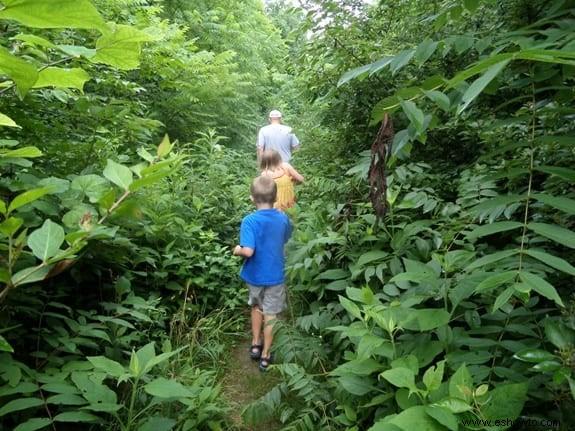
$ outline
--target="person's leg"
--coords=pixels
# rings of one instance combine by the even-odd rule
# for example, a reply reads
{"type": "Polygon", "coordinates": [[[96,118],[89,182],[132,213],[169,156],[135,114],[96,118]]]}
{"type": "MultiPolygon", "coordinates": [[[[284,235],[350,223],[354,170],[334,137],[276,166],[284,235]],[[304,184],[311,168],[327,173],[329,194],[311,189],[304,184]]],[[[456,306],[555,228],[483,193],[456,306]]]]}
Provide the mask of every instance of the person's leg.
{"type": "Polygon", "coordinates": [[[283,283],[278,285],[266,287],[264,291],[264,295],[262,303],[262,309],[264,321],[264,343],[259,367],[261,371],[266,371],[268,367],[272,362],[271,351],[274,336],[273,335],[274,328],[278,314],[282,312],[285,308],[286,299],[285,286],[283,283]]]}
{"type": "Polygon", "coordinates": [[[262,358],[271,358],[271,348],[273,341],[273,329],[276,318],[276,315],[266,314],[263,315],[264,329],[264,342],[262,352],[262,358]]]}
{"type": "Polygon", "coordinates": [[[262,343],[261,334],[262,336],[262,329],[264,321],[264,317],[262,311],[258,305],[251,306],[251,319],[252,341],[252,345],[261,345],[262,343]]]}
{"type": "Polygon", "coordinates": [[[251,359],[256,360],[260,359],[263,342],[262,338],[263,318],[262,309],[261,305],[263,296],[263,288],[254,286],[248,284],[249,294],[249,298],[248,303],[251,307],[250,312],[250,319],[252,336],[252,340],[249,351],[249,355],[251,359]]]}

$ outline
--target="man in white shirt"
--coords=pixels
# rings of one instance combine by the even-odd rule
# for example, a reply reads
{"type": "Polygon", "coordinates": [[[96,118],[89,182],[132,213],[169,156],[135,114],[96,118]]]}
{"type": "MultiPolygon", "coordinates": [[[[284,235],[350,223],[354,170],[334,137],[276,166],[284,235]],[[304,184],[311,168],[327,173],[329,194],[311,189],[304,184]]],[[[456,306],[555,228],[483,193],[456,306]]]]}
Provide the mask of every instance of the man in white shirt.
{"type": "Polygon", "coordinates": [[[289,163],[293,151],[296,151],[299,147],[299,141],[293,132],[291,127],[282,124],[282,115],[280,111],[276,110],[272,110],[269,115],[269,124],[261,128],[258,133],[257,150],[258,161],[262,152],[267,149],[274,149],[280,153],[283,162],[289,163]]]}

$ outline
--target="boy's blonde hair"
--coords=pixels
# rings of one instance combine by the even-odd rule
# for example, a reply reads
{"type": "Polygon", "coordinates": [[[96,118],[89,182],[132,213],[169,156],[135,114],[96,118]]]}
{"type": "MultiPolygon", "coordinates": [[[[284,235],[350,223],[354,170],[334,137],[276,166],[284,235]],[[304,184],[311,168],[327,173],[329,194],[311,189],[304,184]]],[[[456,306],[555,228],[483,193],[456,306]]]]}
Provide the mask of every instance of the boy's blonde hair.
{"type": "Polygon", "coordinates": [[[267,149],[262,152],[260,159],[260,170],[262,171],[275,168],[281,165],[282,161],[280,153],[276,150],[272,149],[267,149]]]}
{"type": "Polygon", "coordinates": [[[251,195],[253,200],[255,204],[267,204],[272,205],[275,203],[277,196],[277,186],[274,180],[270,177],[258,176],[253,181],[251,185],[251,195]]]}

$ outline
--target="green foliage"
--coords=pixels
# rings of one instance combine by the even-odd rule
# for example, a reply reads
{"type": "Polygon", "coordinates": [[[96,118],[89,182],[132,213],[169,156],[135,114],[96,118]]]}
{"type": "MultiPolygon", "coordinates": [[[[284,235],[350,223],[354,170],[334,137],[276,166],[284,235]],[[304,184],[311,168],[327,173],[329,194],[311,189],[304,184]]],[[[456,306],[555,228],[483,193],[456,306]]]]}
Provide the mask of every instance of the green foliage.
{"type": "Polygon", "coordinates": [[[0,416],[4,425],[16,430],[40,429],[67,422],[81,423],[87,429],[172,429],[176,426],[186,429],[221,429],[223,410],[215,403],[220,390],[214,383],[214,373],[202,371],[194,367],[174,366],[186,345],[174,350],[161,327],[167,323],[168,316],[155,299],[147,300],[132,293],[124,278],[115,285],[115,292],[120,299],[115,303],[105,304],[106,314],[75,312],[65,304],[54,302],[45,303],[43,314],[36,317],[45,323],[30,342],[38,347],[35,353],[36,362],[33,368],[4,353],[0,370],[1,379],[0,396],[3,400],[0,416]],[[156,327],[148,335],[145,327],[156,327]],[[146,342],[148,336],[158,341],[146,342]],[[161,350],[157,353],[156,345],[161,345],[161,350]]]}
{"type": "Polygon", "coordinates": [[[287,382],[296,382],[289,388],[278,386],[272,406],[293,429],[410,430],[424,425],[427,429],[509,429],[511,423],[495,426],[469,420],[544,418],[557,421],[558,429],[569,429],[574,402],[572,376],[572,299],[570,288],[573,269],[572,123],[570,119],[573,97],[567,93],[572,79],[572,13],[566,2],[551,2],[543,9],[534,2],[516,2],[503,9],[476,2],[397,2],[345,14],[354,2],[328,3],[308,10],[310,15],[326,18],[308,47],[318,56],[306,56],[302,75],[323,124],[330,128],[298,162],[312,170],[297,219],[297,229],[289,249],[289,271],[295,307],[303,316],[278,336],[286,353],[287,382]],[[393,114],[396,134],[387,162],[387,199],[390,207],[383,223],[378,226],[367,202],[370,153],[363,151],[366,120],[377,126],[385,113],[393,114]],[[386,38],[361,38],[359,29],[368,34],[387,28],[386,38]],[[432,25],[415,28],[408,24],[417,15],[432,25]],[[337,91],[324,77],[339,74],[337,91]],[[348,20],[347,27],[332,26],[329,19],[348,20]],[[507,21],[509,10],[527,20],[507,21]],[[397,14],[403,17],[395,26],[386,26],[397,14]],[[325,152],[321,167],[310,162],[325,152]],[[326,387],[333,395],[326,399],[319,387],[326,387]],[[521,9],[527,3],[534,8],[521,9]]]}
{"type": "MultiPolygon", "coordinates": [[[[166,138],[158,148],[156,157],[150,155],[149,166],[140,165],[136,171],[137,178],[134,180],[134,173],[130,168],[110,160],[101,177],[93,175],[77,176],[71,181],[52,179],[43,180],[45,187],[29,189],[17,195],[8,202],[0,201],[0,212],[3,216],[2,227],[4,250],[3,258],[2,281],[4,286],[0,292],[0,297],[3,301],[12,290],[24,284],[33,283],[50,278],[61,272],[76,260],[80,251],[87,246],[91,239],[113,239],[117,230],[102,225],[108,216],[121,208],[132,193],[142,187],[158,181],[173,173],[180,163],[181,157],[173,156],[161,162],[161,157],[168,155],[171,146],[166,138]],[[66,211],[62,219],[67,225],[68,231],[58,224],[47,218],[42,222],[42,226],[28,233],[28,228],[34,228],[38,221],[28,215],[31,207],[40,214],[50,215],[38,201],[49,194],[57,195],[62,211],[66,211]],[[118,190],[112,189],[111,184],[117,186],[118,190]],[[73,197],[73,205],[67,204],[73,197]]],[[[11,161],[8,156],[5,163],[11,161]]]]}
{"type": "Polygon", "coordinates": [[[239,332],[244,321],[238,315],[245,291],[238,278],[239,262],[230,256],[242,217],[253,208],[248,199],[249,182],[256,173],[253,140],[259,120],[273,105],[288,113],[301,133],[302,150],[293,161],[306,176],[306,185],[298,189],[298,206],[290,213],[296,230],[287,248],[290,314],[276,329],[273,367],[280,383],[243,413],[253,424],[262,413],[275,415],[287,429],[412,430],[509,429],[511,425],[469,425],[471,420],[543,418],[557,421],[563,431],[575,418],[573,260],[575,200],[573,193],[573,11],[571,1],[389,1],[370,4],[353,0],[300,2],[303,9],[289,9],[283,1],[269,7],[273,17],[266,17],[261,2],[153,2],[138,0],[57,1],[58,17],[39,0],[5,1],[0,14],[5,36],[0,52],[3,87],[0,120],[4,135],[0,143],[0,229],[2,298],[0,320],[0,415],[3,427],[31,430],[80,423],[88,429],[222,429],[228,426],[218,387],[227,334],[239,332]],[[372,213],[368,176],[376,128],[385,114],[392,115],[396,133],[386,163],[388,213],[380,220],[372,213]]]}

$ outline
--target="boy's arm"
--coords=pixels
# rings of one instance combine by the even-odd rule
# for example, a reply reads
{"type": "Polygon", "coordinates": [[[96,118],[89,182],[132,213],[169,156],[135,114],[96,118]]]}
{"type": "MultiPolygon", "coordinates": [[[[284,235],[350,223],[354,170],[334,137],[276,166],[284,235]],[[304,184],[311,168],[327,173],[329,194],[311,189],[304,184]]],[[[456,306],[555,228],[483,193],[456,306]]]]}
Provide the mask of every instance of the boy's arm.
{"type": "Polygon", "coordinates": [[[248,258],[252,257],[254,253],[254,249],[253,249],[249,247],[243,247],[237,244],[233,250],[233,255],[241,256],[247,258],[248,258]]]}

